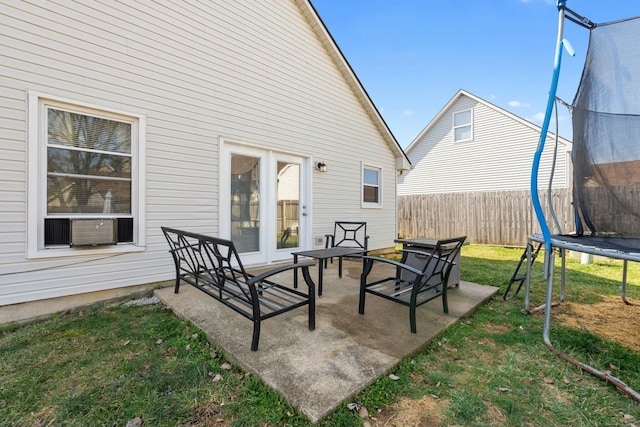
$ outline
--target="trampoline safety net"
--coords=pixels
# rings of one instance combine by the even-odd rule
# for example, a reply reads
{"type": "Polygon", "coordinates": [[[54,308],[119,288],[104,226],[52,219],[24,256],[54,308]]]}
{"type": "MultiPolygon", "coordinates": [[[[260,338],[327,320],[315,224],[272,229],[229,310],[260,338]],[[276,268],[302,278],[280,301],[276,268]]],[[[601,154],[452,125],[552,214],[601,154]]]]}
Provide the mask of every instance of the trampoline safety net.
{"type": "Polygon", "coordinates": [[[637,51],[640,44],[640,17],[597,25],[590,30],[589,45],[581,81],[572,106],[573,126],[574,202],[578,223],[578,231],[598,236],[640,237],[640,56],[637,51]]]}

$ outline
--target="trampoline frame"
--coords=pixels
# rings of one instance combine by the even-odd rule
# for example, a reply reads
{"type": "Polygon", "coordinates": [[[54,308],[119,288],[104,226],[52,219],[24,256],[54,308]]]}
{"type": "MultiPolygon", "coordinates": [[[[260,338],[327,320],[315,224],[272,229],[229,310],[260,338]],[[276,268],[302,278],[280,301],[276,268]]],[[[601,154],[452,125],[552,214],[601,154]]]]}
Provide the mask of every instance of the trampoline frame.
{"type": "Polygon", "coordinates": [[[588,29],[594,28],[596,24],[581,16],[566,7],[566,0],[557,0],[558,14],[558,33],[554,63],[554,69],[547,107],[541,131],[540,138],[533,161],[531,179],[531,192],[533,205],[542,233],[528,235],[525,292],[525,312],[530,313],[529,305],[532,242],[543,243],[545,247],[544,258],[544,277],[547,281],[544,308],[545,312],[544,317],[543,339],[547,347],[554,353],[563,359],[589,373],[610,383],[640,403],[640,394],[609,372],[604,372],[577,360],[555,349],[550,339],[550,328],[553,293],[553,288],[555,253],[554,248],[558,250],[562,259],[561,270],[561,283],[560,302],[565,300],[566,250],[623,260],[622,285],[621,297],[626,304],[630,304],[626,298],[627,267],[628,261],[640,262],[640,247],[637,252],[624,251],[620,246],[616,247],[593,246],[589,244],[590,236],[552,235],[549,229],[539,197],[538,190],[538,175],[540,162],[555,102],[563,48],[573,55],[570,45],[563,39],[564,24],[565,18],[588,29]],[[572,239],[584,242],[571,241],[572,239]]]}

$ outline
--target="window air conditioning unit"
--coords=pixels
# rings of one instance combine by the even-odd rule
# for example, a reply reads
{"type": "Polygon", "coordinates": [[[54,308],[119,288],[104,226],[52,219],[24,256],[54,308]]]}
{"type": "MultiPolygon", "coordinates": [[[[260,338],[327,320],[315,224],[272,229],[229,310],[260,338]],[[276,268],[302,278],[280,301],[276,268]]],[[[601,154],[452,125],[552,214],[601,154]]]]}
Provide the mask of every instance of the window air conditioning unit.
{"type": "Polygon", "coordinates": [[[86,246],[109,245],[113,245],[117,244],[117,219],[106,218],[88,219],[70,219],[70,246],[86,246]]]}

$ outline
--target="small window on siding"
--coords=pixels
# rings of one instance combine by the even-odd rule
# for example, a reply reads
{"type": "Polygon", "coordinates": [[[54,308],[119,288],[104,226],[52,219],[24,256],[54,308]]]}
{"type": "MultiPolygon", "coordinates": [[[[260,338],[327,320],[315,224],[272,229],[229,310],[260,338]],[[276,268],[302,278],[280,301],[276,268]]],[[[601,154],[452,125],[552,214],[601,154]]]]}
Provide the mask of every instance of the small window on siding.
{"type": "Polygon", "coordinates": [[[453,113],[453,120],[454,142],[458,142],[469,141],[473,139],[473,109],[465,110],[453,113]]]}
{"type": "Polygon", "coordinates": [[[382,205],[381,187],[382,179],[382,172],[381,168],[366,165],[362,165],[362,207],[381,207],[382,205]]]}

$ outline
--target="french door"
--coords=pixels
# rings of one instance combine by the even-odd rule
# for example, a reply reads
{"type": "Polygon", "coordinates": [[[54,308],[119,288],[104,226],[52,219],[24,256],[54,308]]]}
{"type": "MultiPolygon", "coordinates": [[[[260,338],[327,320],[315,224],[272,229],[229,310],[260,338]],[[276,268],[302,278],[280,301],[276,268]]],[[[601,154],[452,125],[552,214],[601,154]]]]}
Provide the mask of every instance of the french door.
{"type": "Polygon", "coordinates": [[[291,251],[308,247],[310,240],[308,231],[310,224],[308,196],[309,192],[309,160],[303,157],[253,147],[249,147],[227,143],[223,145],[221,163],[221,182],[220,229],[221,235],[232,240],[241,256],[244,264],[264,264],[291,258],[291,251]]]}

